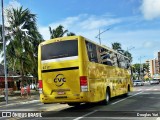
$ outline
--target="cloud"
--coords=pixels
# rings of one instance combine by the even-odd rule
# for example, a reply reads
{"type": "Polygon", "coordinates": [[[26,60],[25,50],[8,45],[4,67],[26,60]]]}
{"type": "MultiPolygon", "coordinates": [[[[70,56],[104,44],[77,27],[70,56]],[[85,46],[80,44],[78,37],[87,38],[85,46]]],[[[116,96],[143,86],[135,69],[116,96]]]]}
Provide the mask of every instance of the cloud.
{"type": "MultiPolygon", "coordinates": [[[[142,62],[146,62],[144,61],[148,59],[152,59],[156,57],[157,57],[157,52],[160,51],[160,34],[160,30],[153,29],[147,30],[148,29],[134,30],[136,29],[132,30],[133,29],[127,30],[127,31],[123,29],[115,30],[113,29],[101,35],[101,40],[102,44],[106,45],[110,47],[112,43],[117,42],[121,43],[122,47],[122,49],[126,50],[130,48],[135,47],[134,49],[129,50],[133,57],[133,63],[139,63],[138,57],[139,58],[140,56],[144,56],[146,57],[142,59],[142,62]]],[[[95,34],[93,31],[92,34],[89,34],[85,33],[86,37],[87,37],[92,40],[98,43],[99,42],[98,39],[95,39],[95,34]]]]}
{"type": "Polygon", "coordinates": [[[56,22],[52,23],[47,26],[40,26],[39,28],[40,32],[44,38],[45,39],[49,39],[48,35],[49,33],[48,27],[51,26],[52,29],[55,29],[59,24],[63,25],[65,29],[67,29],[72,32],[80,33],[84,32],[83,33],[91,31],[94,31],[104,27],[120,23],[123,20],[116,18],[110,18],[107,16],[97,16],[85,14],[79,14],[81,15],[71,17],[67,17],[66,19],[56,22]]]}
{"type": "Polygon", "coordinates": [[[8,5],[4,7],[7,9],[12,8],[20,8],[21,6],[21,4],[15,0],[10,0],[8,4],[6,4],[8,5]]]}
{"type": "Polygon", "coordinates": [[[16,9],[21,7],[21,4],[15,0],[11,0],[11,2],[10,0],[8,4],[4,6],[4,16],[5,22],[5,26],[9,26],[9,23],[7,21],[8,17],[7,19],[7,11],[5,10],[15,8],[16,9]]]}
{"type": "Polygon", "coordinates": [[[47,27],[39,26],[38,29],[41,34],[45,40],[48,40],[50,38],[49,27],[47,27]]]}
{"type": "Polygon", "coordinates": [[[142,4],[140,8],[141,11],[145,19],[150,20],[160,17],[160,0],[142,0],[142,4]]]}
{"type": "Polygon", "coordinates": [[[120,23],[122,21],[119,19],[106,18],[102,17],[92,16],[87,19],[81,22],[80,25],[83,29],[87,29],[90,30],[94,29],[98,29],[102,27],[112,25],[118,23],[120,23]]]}
{"type": "Polygon", "coordinates": [[[153,46],[153,42],[149,41],[145,41],[147,42],[144,42],[144,47],[147,48],[152,48],[153,46]]]}
{"type": "Polygon", "coordinates": [[[160,35],[160,30],[158,29],[147,29],[141,28],[141,25],[144,21],[138,17],[135,16],[131,17],[116,18],[115,16],[98,16],[85,14],[81,14],[77,16],[67,17],[67,18],[57,22],[52,23],[47,26],[39,26],[40,33],[42,34],[45,40],[51,39],[50,38],[50,36],[48,26],[52,26],[52,29],[56,28],[60,24],[64,26],[64,28],[70,30],[68,31],[73,32],[77,35],[81,35],[99,44],[99,40],[95,37],[99,32],[99,28],[102,32],[103,31],[111,26],[111,30],[105,32],[105,33],[101,34],[101,43],[110,47],[112,43],[117,42],[121,43],[123,49],[127,51],[127,48],[135,47],[134,49],[130,50],[130,51],[133,56],[133,63],[137,63],[139,62],[138,58],[145,55],[146,56],[144,60],[146,59],[150,59],[154,58],[154,53],[152,52],[160,50],[159,46],[160,44],[160,39],[159,41],[160,35]],[[136,25],[139,25],[138,29],[134,29],[136,25]]]}
{"type": "Polygon", "coordinates": [[[72,28],[74,24],[79,22],[81,18],[83,18],[85,15],[86,14],[72,17],[68,17],[63,20],[49,24],[49,26],[53,27],[54,28],[55,28],[61,24],[62,25],[66,28],[68,28],[72,26],[72,28]]]}

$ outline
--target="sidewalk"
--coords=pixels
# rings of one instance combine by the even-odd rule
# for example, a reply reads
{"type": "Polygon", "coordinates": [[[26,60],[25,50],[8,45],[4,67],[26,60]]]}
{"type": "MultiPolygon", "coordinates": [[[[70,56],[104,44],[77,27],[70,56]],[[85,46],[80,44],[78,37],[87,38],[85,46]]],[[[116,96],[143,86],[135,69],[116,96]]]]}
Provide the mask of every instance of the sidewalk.
{"type": "MultiPolygon", "coordinates": [[[[8,98],[8,105],[18,104],[23,103],[21,104],[25,103],[38,102],[39,100],[39,92],[34,90],[31,90],[31,97],[29,98],[21,98],[21,94],[20,91],[15,91],[13,95],[9,95],[8,98]]],[[[6,102],[4,98],[4,95],[0,95],[0,106],[6,105],[6,102]]]]}

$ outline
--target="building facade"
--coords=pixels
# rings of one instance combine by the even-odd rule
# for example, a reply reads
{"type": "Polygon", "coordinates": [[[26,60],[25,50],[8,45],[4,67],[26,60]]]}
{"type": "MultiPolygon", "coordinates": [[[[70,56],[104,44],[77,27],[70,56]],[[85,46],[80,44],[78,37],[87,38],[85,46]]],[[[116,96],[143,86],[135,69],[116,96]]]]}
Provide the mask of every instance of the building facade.
{"type": "Polygon", "coordinates": [[[150,60],[149,61],[149,69],[150,77],[153,77],[155,74],[159,74],[159,64],[158,59],[154,58],[156,59],[150,60]]]}
{"type": "Polygon", "coordinates": [[[160,74],[160,52],[158,52],[158,57],[154,59],[150,60],[149,60],[148,64],[149,62],[149,74],[152,79],[154,76],[154,75],[159,74],[160,74]]]}
{"type": "Polygon", "coordinates": [[[158,52],[158,65],[159,75],[160,73],[160,52],[158,52]]]}

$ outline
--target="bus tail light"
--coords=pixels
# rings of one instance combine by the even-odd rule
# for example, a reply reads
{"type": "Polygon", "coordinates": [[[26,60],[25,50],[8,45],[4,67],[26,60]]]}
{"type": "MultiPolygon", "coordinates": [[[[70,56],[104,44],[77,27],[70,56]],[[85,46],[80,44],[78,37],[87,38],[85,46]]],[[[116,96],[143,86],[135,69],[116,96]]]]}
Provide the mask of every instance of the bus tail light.
{"type": "Polygon", "coordinates": [[[88,85],[87,76],[80,76],[80,83],[81,91],[83,92],[88,91],[88,85]]]}
{"type": "Polygon", "coordinates": [[[43,86],[42,80],[39,80],[39,92],[41,95],[43,86]]]}

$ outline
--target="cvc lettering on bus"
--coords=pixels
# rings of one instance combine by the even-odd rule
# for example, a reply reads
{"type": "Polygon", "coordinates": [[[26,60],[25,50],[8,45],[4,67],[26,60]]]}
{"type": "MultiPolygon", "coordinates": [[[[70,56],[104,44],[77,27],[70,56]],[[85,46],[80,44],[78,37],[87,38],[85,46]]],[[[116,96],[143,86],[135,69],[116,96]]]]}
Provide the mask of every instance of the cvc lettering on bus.
{"type": "Polygon", "coordinates": [[[65,83],[63,82],[66,82],[66,80],[63,74],[58,74],[54,79],[54,84],[55,82],[56,86],[60,87],[61,86],[65,83]]]}

